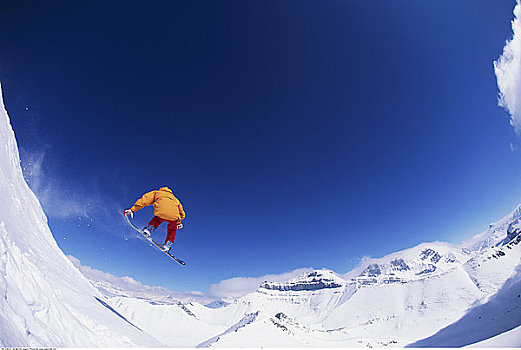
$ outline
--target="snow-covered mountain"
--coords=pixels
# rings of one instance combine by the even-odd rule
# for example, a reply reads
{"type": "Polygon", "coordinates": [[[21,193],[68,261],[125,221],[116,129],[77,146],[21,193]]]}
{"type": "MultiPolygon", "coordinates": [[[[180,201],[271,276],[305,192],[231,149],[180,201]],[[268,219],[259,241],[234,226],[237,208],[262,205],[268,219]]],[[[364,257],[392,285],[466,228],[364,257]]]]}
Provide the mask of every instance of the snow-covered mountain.
{"type": "Polygon", "coordinates": [[[472,344],[479,346],[521,346],[521,206],[498,222],[490,225],[488,230],[457,246],[441,242],[426,243],[380,258],[367,260],[345,275],[326,270],[310,271],[284,282],[264,281],[257,290],[230,303],[216,302],[207,306],[193,301],[182,301],[164,289],[145,287],[136,281],[128,281],[129,291],[111,284],[109,280],[88,280],[59,249],[47,225],[47,220],[37,199],[23,178],[16,140],[3,104],[0,109],[0,279],[0,346],[94,346],[113,347],[142,346],[229,347],[312,346],[316,347],[415,346],[459,346],[472,344]]]}
{"type": "Polygon", "coordinates": [[[16,140],[6,111],[0,98],[0,311],[0,346],[92,346],[115,347],[140,346],[158,346],[162,344],[131,323],[105,303],[102,295],[73,265],[56,244],[47,224],[47,219],[36,197],[23,178],[16,140]]]}
{"type": "Polygon", "coordinates": [[[210,309],[196,303],[189,303],[182,309],[174,304],[167,306],[132,298],[118,297],[109,299],[110,304],[136,324],[171,346],[227,347],[342,346],[352,347],[367,346],[463,346],[488,340],[496,345],[521,346],[521,299],[519,295],[521,291],[521,228],[519,222],[521,212],[518,207],[514,212],[496,224],[491,225],[489,230],[458,246],[440,242],[427,243],[377,259],[368,260],[347,274],[341,275],[329,270],[317,270],[303,274],[284,283],[264,281],[256,292],[245,296],[222,308],[210,309]]]}

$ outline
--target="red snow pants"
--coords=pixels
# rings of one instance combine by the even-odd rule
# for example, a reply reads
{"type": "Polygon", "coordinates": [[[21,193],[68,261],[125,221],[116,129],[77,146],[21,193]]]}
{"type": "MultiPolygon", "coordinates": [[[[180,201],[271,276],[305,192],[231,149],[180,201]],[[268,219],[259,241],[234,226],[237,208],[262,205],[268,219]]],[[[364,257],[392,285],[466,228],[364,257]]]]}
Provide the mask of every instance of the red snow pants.
{"type": "Polygon", "coordinates": [[[167,236],[165,242],[168,241],[174,242],[176,234],[178,222],[176,221],[172,221],[163,219],[156,216],[154,216],[151,220],[148,225],[152,225],[155,229],[161,224],[166,221],[168,222],[167,231],[167,236]]]}

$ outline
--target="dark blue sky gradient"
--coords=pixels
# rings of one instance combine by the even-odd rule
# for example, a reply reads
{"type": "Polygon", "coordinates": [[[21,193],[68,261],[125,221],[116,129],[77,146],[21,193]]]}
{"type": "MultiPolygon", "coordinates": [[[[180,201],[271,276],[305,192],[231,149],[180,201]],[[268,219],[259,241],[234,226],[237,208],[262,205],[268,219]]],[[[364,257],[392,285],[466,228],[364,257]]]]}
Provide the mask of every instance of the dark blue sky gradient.
{"type": "MultiPolygon", "coordinates": [[[[202,289],[225,278],[279,273],[301,267],[330,268],[344,273],[363,256],[379,256],[423,242],[437,240],[456,242],[485,230],[489,221],[499,219],[521,201],[520,155],[510,147],[517,142],[505,111],[497,106],[497,87],[492,64],[511,35],[513,1],[298,1],[164,1],[14,2],[0,9],[0,76],[6,105],[25,160],[33,154],[45,153],[43,183],[53,183],[57,199],[65,194],[87,209],[89,220],[79,215],[49,216],[54,235],[65,252],[79,258],[83,263],[118,275],[129,275],[148,284],[161,283],[173,289],[202,289]],[[186,228],[179,233],[175,249],[190,265],[182,271],[136,239],[118,214],[146,191],[169,185],[187,208],[186,228]]],[[[137,213],[136,221],[144,225],[152,212],[137,213]]]]}

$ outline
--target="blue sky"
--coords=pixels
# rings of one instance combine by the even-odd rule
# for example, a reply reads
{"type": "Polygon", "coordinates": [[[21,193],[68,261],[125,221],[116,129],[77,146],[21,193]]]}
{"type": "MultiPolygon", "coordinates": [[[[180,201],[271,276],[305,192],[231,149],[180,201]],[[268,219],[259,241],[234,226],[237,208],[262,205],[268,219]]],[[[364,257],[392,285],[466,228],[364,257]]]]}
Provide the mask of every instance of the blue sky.
{"type": "MultiPolygon", "coordinates": [[[[128,275],[142,282],[183,291],[208,289],[210,285],[231,277],[279,274],[305,267],[330,268],[343,274],[365,256],[377,257],[427,241],[441,240],[456,243],[486,229],[488,223],[504,216],[521,202],[521,158],[514,129],[509,125],[509,113],[498,106],[498,88],[493,63],[501,55],[506,40],[512,37],[513,1],[408,1],[227,1],[23,2],[3,4],[0,13],[0,75],[6,107],[18,140],[27,179],[39,195],[60,248],[86,265],[120,276],[128,275]],[[120,214],[144,193],[168,185],[186,207],[185,228],[178,233],[174,252],[189,263],[182,269],[139,240],[120,214]]],[[[136,214],[135,222],[144,226],[153,214],[149,207],[136,214]]],[[[153,238],[164,240],[165,226],[153,238]]]]}

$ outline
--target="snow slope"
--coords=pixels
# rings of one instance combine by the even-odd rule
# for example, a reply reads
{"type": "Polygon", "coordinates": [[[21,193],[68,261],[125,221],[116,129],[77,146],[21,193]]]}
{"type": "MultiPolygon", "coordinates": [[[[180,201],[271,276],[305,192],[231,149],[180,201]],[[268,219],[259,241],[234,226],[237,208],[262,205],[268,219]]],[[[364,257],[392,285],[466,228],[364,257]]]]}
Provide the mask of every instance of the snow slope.
{"type": "Polygon", "coordinates": [[[521,343],[521,326],[503,333],[494,337],[488,339],[468,346],[466,347],[482,347],[491,348],[508,347],[519,348],[521,343]]]}
{"type": "Polygon", "coordinates": [[[103,301],[103,297],[73,265],[58,247],[47,224],[47,219],[38,200],[23,178],[16,140],[6,111],[0,97],[0,346],[51,346],[55,347],[86,346],[118,347],[129,346],[159,346],[159,342],[119,315],[103,301]]]}
{"type": "MultiPolygon", "coordinates": [[[[412,347],[424,347],[441,346],[445,347],[464,346],[492,338],[511,330],[517,328],[521,325],[521,265],[516,268],[516,273],[503,284],[499,291],[482,303],[479,302],[472,306],[464,316],[455,322],[444,328],[432,336],[420,341],[411,344],[412,347]]],[[[521,337],[518,337],[517,344],[512,345],[521,346],[521,337]]],[[[495,342],[500,342],[497,338],[495,342]]]]}

